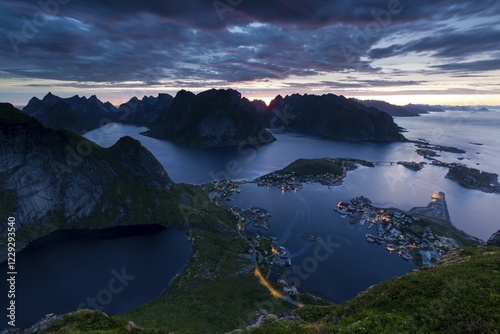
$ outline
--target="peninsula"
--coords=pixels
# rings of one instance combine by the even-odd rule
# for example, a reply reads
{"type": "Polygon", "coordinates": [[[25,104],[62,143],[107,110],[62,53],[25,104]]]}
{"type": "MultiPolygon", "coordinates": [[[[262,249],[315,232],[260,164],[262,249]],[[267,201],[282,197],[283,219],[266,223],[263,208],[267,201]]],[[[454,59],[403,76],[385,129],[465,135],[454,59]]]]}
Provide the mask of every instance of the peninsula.
{"type": "Polygon", "coordinates": [[[444,192],[432,194],[432,200],[427,207],[415,207],[408,211],[392,208],[381,208],[373,206],[371,201],[363,196],[351,199],[350,203],[344,202],[339,202],[336,209],[337,213],[352,216],[351,224],[367,225],[369,231],[375,225],[376,234],[366,233],[367,242],[375,243],[379,245],[384,244],[389,252],[395,252],[406,260],[413,260],[419,266],[429,265],[440,260],[442,256],[452,249],[464,246],[480,245],[482,241],[469,235],[453,226],[449,216],[444,192]]]}

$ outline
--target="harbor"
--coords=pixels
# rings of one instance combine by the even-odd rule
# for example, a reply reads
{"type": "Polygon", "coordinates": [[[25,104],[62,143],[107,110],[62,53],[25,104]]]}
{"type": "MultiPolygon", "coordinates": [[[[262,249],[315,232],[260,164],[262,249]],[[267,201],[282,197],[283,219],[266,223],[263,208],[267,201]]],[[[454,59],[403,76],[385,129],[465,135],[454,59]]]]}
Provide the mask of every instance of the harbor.
{"type": "Polygon", "coordinates": [[[388,252],[397,254],[407,261],[413,261],[420,266],[427,266],[440,260],[442,256],[450,250],[472,242],[478,243],[478,240],[467,235],[453,226],[450,221],[444,193],[434,192],[431,197],[431,201],[427,207],[419,208],[413,208],[409,212],[393,208],[380,208],[373,206],[371,201],[367,198],[362,196],[353,198],[350,202],[340,201],[336,206],[335,210],[343,218],[349,215],[351,224],[357,224],[362,227],[368,224],[367,229],[371,230],[375,227],[376,232],[364,234],[367,242],[379,245],[384,245],[388,252]]]}

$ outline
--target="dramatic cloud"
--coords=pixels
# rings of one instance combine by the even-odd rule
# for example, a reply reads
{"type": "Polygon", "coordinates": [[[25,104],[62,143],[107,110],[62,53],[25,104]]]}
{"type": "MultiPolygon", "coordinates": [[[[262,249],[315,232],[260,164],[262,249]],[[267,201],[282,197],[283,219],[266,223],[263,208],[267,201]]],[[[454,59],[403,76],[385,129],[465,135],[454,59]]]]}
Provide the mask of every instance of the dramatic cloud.
{"type": "Polygon", "coordinates": [[[440,58],[462,58],[490,52],[500,53],[498,41],[500,40],[500,26],[497,30],[487,26],[463,31],[455,31],[449,28],[438,31],[434,31],[431,35],[412,42],[395,44],[385,48],[377,48],[373,49],[369,52],[369,56],[374,59],[386,58],[411,52],[423,53],[428,52],[440,58]]]}
{"type": "Polygon", "coordinates": [[[440,65],[435,65],[434,67],[447,71],[460,71],[473,72],[480,71],[482,72],[487,71],[500,70],[500,58],[496,58],[498,59],[484,60],[472,62],[457,63],[440,65]]]}
{"type": "Polygon", "coordinates": [[[497,42],[500,38],[500,3],[496,0],[469,1],[461,0],[365,0],[356,1],[284,0],[209,0],[172,1],[144,0],[139,1],[95,0],[0,0],[0,62],[0,77],[12,83],[32,88],[58,85],[77,89],[131,88],[142,87],[160,90],[164,87],[208,88],[212,86],[251,87],[255,89],[287,87],[301,89],[322,87],[326,89],[411,87],[432,84],[432,80],[420,74],[448,75],[466,80],[467,72],[487,72],[499,70],[500,49],[497,42]],[[419,66],[412,66],[416,56],[419,61],[419,66]],[[26,83],[24,79],[43,81],[26,83]]]}

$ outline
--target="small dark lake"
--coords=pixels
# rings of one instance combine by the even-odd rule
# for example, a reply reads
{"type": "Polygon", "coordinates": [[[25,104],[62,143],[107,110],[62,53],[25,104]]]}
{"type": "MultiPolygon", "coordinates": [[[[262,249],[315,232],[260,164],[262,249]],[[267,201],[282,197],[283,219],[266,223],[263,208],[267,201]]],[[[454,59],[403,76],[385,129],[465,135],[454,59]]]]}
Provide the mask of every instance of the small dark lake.
{"type": "MultiPolygon", "coordinates": [[[[17,255],[16,264],[17,275],[16,282],[16,326],[24,328],[31,326],[48,313],[63,314],[81,308],[99,309],[110,315],[122,313],[156,298],[161,294],[178,273],[182,271],[191,255],[191,244],[182,230],[164,228],[157,226],[138,226],[116,228],[99,231],[78,230],[60,231],[39,239],[17,255]]],[[[2,298],[1,306],[5,311],[6,303],[7,283],[5,276],[0,283],[2,298]]],[[[8,272],[6,263],[1,263],[0,270],[4,275],[8,272]]],[[[3,317],[0,323],[0,328],[7,328],[7,318],[3,317]]]]}

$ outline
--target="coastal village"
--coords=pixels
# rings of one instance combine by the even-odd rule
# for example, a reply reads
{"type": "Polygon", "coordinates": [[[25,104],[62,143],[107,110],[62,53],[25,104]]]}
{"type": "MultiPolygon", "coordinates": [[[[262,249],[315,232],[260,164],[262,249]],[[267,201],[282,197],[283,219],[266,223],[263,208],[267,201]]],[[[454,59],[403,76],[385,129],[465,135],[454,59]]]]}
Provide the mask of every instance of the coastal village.
{"type": "MultiPolygon", "coordinates": [[[[433,223],[426,218],[426,216],[446,220],[443,208],[446,204],[442,193],[433,193],[431,202],[427,208],[415,208],[408,212],[392,208],[390,209],[378,208],[372,205],[370,200],[362,196],[354,198],[347,202],[342,201],[336,204],[335,210],[343,218],[349,217],[350,224],[357,224],[367,228],[365,236],[368,242],[385,247],[389,252],[397,254],[404,260],[413,261],[420,266],[429,265],[440,260],[442,256],[452,249],[460,246],[461,242],[452,237],[433,231],[433,223]]],[[[231,195],[240,192],[238,186],[248,181],[240,181],[225,180],[212,182],[216,194],[213,200],[219,205],[223,206],[234,215],[238,231],[244,232],[250,224],[254,228],[270,229],[268,220],[272,215],[267,210],[255,207],[243,209],[231,205],[231,195]]],[[[292,173],[288,174],[272,173],[256,181],[259,186],[277,187],[284,191],[300,190],[303,182],[316,182],[324,184],[329,184],[342,181],[346,171],[352,169],[355,159],[343,163],[343,175],[340,177],[329,174],[324,174],[305,178],[296,176],[292,173]]],[[[267,242],[269,249],[265,250],[266,259],[260,258],[264,262],[271,265],[286,266],[291,264],[285,249],[276,242],[276,237],[267,242]]],[[[249,239],[256,247],[260,247],[264,238],[257,234],[249,239]]],[[[302,238],[310,242],[315,242],[315,235],[303,235],[302,238]]]]}
{"type": "MultiPolygon", "coordinates": [[[[442,256],[452,249],[459,247],[459,243],[453,238],[436,234],[431,229],[429,221],[411,213],[396,209],[386,209],[374,207],[369,199],[361,196],[354,198],[349,202],[339,202],[334,210],[344,218],[350,216],[350,224],[358,224],[367,228],[366,238],[367,242],[384,246],[389,252],[398,254],[404,259],[409,261],[412,260],[418,265],[423,266],[429,265],[440,260],[442,256]]],[[[434,193],[432,196],[432,203],[426,208],[439,212],[433,212],[440,215],[443,209],[444,204],[444,193],[434,193]]],[[[414,208],[415,211],[421,210],[425,208],[414,208]]]]}
{"type": "MultiPolygon", "coordinates": [[[[340,185],[349,170],[357,169],[357,164],[374,168],[374,163],[356,159],[300,159],[281,170],[268,174],[253,181],[237,180],[225,180],[213,181],[208,187],[211,200],[217,205],[222,207],[234,217],[236,230],[249,246],[245,256],[252,260],[255,267],[255,274],[273,294],[293,304],[297,304],[296,297],[302,294],[299,286],[287,282],[282,279],[274,283],[281,287],[280,293],[266,280],[273,267],[280,272],[293,265],[287,249],[279,244],[277,236],[264,236],[256,229],[269,230],[269,219],[272,213],[260,207],[240,208],[232,204],[234,194],[241,192],[239,186],[246,183],[255,183],[259,186],[279,188],[283,191],[299,191],[304,183],[315,183],[330,186],[340,185]]],[[[362,196],[354,198],[347,202],[342,201],[335,204],[335,211],[347,222],[366,228],[365,238],[367,242],[372,243],[375,247],[379,246],[407,261],[412,261],[419,266],[428,266],[440,260],[442,256],[452,249],[470,242],[475,244],[479,242],[454,227],[449,219],[444,193],[434,193],[428,206],[405,211],[393,208],[380,208],[373,206],[370,200],[362,196]]],[[[422,167],[423,163],[398,162],[408,168],[417,170],[422,167]]],[[[305,234],[301,236],[305,242],[316,242],[316,236],[305,234]]]]}
{"type": "MultiPolygon", "coordinates": [[[[217,192],[214,198],[215,203],[223,207],[232,214],[236,222],[236,227],[239,233],[243,234],[249,225],[266,230],[269,229],[268,219],[272,216],[270,212],[262,208],[253,207],[247,209],[243,209],[230,205],[230,196],[241,191],[237,187],[247,181],[236,181],[226,180],[224,181],[214,181],[213,184],[217,192]]],[[[276,236],[268,238],[260,236],[258,233],[246,235],[251,245],[248,251],[251,254],[257,251],[259,263],[275,265],[282,267],[291,265],[291,261],[288,255],[288,251],[283,247],[278,244],[276,236]]]]}

